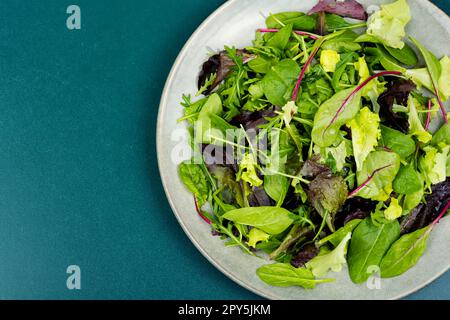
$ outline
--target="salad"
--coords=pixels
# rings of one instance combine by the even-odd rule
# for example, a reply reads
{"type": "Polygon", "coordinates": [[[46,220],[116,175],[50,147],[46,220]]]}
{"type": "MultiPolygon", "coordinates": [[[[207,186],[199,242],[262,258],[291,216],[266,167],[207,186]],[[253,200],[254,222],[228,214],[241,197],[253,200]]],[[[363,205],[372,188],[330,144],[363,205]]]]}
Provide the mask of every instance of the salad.
{"type": "Polygon", "coordinates": [[[339,1],[322,0],[309,12],[285,12],[269,14],[265,26],[257,30],[253,44],[245,48],[226,47],[223,51],[211,55],[201,68],[198,80],[199,90],[195,96],[183,95],[184,116],[179,120],[188,124],[193,157],[179,165],[179,175],[186,187],[193,193],[198,214],[212,229],[212,235],[223,238],[225,246],[239,246],[246,254],[268,258],[268,263],[255,271],[260,279],[269,285],[313,288],[318,284],[334,280],[327,275],[330,271],[339,272],[346,263],[353,283],[365,283],[374,272],[385,278],[399,276],[413,267],[424,253],[430,234],[450,208],[450,129],[444,103],[450,95],[450,61],[448,56],[437,57],[413,37],[406,35],[405,27],[412,18],[407,0],[401,0],[381,6],[369,16],[362,5],[354,0],[339,1]],[[432,123],[440,129],[431,131],[432,123]]]}

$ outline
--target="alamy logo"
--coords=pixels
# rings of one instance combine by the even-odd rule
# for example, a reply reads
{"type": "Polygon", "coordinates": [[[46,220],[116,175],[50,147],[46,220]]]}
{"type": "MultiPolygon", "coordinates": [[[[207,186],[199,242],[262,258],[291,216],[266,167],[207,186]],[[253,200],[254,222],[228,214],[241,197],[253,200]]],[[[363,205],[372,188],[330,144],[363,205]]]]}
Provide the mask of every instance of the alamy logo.
{"type": "Polygon", "coordinates": [[[66,21],[66,25],[69,30],[80,30],[81,28],[81,10],[79,6],[75,5],[69,5],[66,11],[69,16],[66,21]]]}
{"type": "Polygon", "coordinates": [[[81,288],[81,270],[79,266],[75,265],[71,265],[67,267],[66,273],[70,276],[67,278],[66,285],[69,290],[80,290],[81,288]]]}

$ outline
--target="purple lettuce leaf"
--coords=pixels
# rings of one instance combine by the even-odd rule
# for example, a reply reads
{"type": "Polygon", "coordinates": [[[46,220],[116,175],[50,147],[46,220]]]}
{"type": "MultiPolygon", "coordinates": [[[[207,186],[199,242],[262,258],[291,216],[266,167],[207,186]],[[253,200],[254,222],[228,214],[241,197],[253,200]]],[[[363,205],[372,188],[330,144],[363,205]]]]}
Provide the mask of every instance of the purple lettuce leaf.
{"type": "Polygon", "coordinates": [[[341,1],[335,0],[319,0],[318,4],[311,9],[308,13],[309,15],[322,12],[336,14],[343,17],[347,17],[360,20],[367,20],[368,16],[364,8],[360,3],[355,0],[345,0],[341,1]]]}

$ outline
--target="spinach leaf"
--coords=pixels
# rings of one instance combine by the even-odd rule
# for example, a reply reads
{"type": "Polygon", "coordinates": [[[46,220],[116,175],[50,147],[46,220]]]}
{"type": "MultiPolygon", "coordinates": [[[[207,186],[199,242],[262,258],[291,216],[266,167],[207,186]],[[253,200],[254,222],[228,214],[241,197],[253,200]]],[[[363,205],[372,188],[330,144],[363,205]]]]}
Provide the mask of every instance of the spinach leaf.
{"type": "Polygon", "coordinates": [[[330,242],[334,247],[338,246],[348,233],[353,231],[361,222],[363,220],[359,219],[353,219],[346,224],[335,232],[326,237],[322,239],[318,242],[318,245],[322,245],[328,242],[330,242]]]}
{"type": "Polygon", "coordinates": [[[289,181],[287,177],[279,175],[264,175],[264,189],[271,199],[277,202],[277,206],[281,206],[285,198],[289,188],[289,181]]]}
{"type": "Polygon", "coordinates": [[[264,207],[250,207],[237,209],[226,212],[222,217],[226,219],[241,224],[256,227],[269,234],[278,234],[284,231],[291,225],[293,221],[290,216],[290,212],[284,208],[263,206],[264,207]]]}
{"type": "Polygon", "coordinates": [[[277,48],[281,50],[284,50],[289,41],[290,38],[292,34],[292,30],[293,28],[292,24],[288,24],[277,32],[267,41],[266,45],[268,46],[277,48]]]}
{"type": "Polygon", "coordinates": [[[374,150],[374,147],[378,145],[378,140],[380,137],[380,131],[379,127],[380,119],[377,113],[372,112],[368,107],[363,107],[355,118],[350,121],[348,125],[351,129],[353,150],[357,170],[361,169],[366,158],[370,152],[374,150]]]}
{"type": "Polygon", "coordinates": [[[211,115],[218,115],[222,113],[223,109],[222,102],[220,97],[217,93],[213,93],[215,94],[210,95],[203,106],[198,115],[198,119],[195,123],[195,142],[202,143],[211,144],[215,140],[211,137],[217,134],[222,132],[218,129],[214,128],[211,121],[211,115]]]}
{"type": "Polygon", "coordinates": [[[313,31],[316,27],[316,20],[314,17],[306,15],[301,12],[280,12],[282,13],[272,14],[266,19],[266,24],[268,28],[279,28],[283,27],[288,24],[292,24],[294,29],[298,30],[309,31],[313,31]]]}
{"type": "Polygon", "coordinates": [[[394,129],[381,125],[381,139],[380,144],[390,149],[399,154],[402,159],[406,159],[407,157],[411,155],[415,152],[416,146],[414,141],[411,137],[400,132],[394,129]]]}
{"type": "Polygon", "coordinates": [[[386,252],[387,252],[392,243],[398,239],[400,234],[400,226],[397,220],[386,224],[382,224],[379,226],[374,225],[371,218],[365,218],[356,228],[353,233],[347,257],[350,277],[354,283],[361,283],[367,280],[370,275],[369,271],[371,266],[378,266],[386,252]]]}
{"type": "Polygon", "coordinates": [[[417,64],[418,60],[417,56],[414,51],[409,45],[405,43],[404,47],[402,49],[398,49],[390,47],[385,45],[384,48],[396,59],[400,62],[404,64],[409,66],[413,66],[417,64]]]}
{"type": "Polygon", "coordinates": [[[271,68],[261,82],[262,87],[265,95],[269,101],[271,103],[276,106],[283,106],[290,100],[295,84],[300,73],[300,68],[298,64],[291,59],[286,59],[281,61],[276,65],[271,68]]]}
{"type": "Polygon", "coordinates": [[[355,42],[354,41],[358,35],[352,31],[346,31],[341,35],[330,40],[325,42],[322,46],[323,51],[324,50],[333,50],[339,53],[346,52],[354,52],[358,51],[362,48],[360,47],[362,46],[355,42]]]}
{"type": "Polygon", "coordinates": [[[260,267],[256,272],[260,279],[266,283],[270,285],[283,287],[292,286],[300,286],[307,289],[311,289],[315,288],[316,284],[334,281],[334,279],[315,279],[315,278],[311,271],[305,268],[296,268],[288,264],[280,263],[274,263],[276,264],[271,264],[260,267]]]}
{"type": "Polygon", "coordinates": [[[368,156],[365,161],[361,170],[357,172],[357,179],[358,185],[363,187],[359,189],[358,196],[363,198],[381,201],[386,201],[389,197],[392,191],[392,183],[396,176],[400,167],[400,158],[395,152],[381,151],[373,151],[368,156]]]}
{"type": "Polygon", "coordinates": [[[210,187],[207,182],[207,178],[201,166],[190,161],[185,161],[179,165],[179,175],[182,181],[189,191],[193,193],[197,200],[201,207],[206,201],[209,195],[210,187]]]}
{"type": "Polygon", "coordinates": [[[405,272],[415,265],[423,254],[426,249],[431,228],[426,227],[409,234],[404,235],[393,244],[381,262],[380,266],[381,276],[384,278],[388,278],[397,276],[405,272]]]}
{"type": "Polygon", "coordinates": [[[257,73],[259,73],[266,74],[270,69],[273,64],[273,62],[271,59],[263,57],[264,56],[258,56],[258,57],[250,61],[249,61],[248,65],[250,69],[257,73]]]}
{"type": "Polygon", "coordinates": [[[401,167],[393,183],[393,189],[396,193],[403,194],[411,194],[417,192],[423,188],[423,184],[417,172],[416,172],[411,164],[401,167]]]}
{"type": "Polygon", "coordinates": [[[340,135],[340,130],[341,126],[347,123],[355,117],[358,113],[361,101],[361,92],[359,91],[355,94],[348,104],[341,111],[340,108],[344,102],[355,89],[357,87],[353,87],[337,93],[320,106],[315,116],[313,129],[311,134],[313,142],[321,147],[328,147],[334,144],[340,135]]]}

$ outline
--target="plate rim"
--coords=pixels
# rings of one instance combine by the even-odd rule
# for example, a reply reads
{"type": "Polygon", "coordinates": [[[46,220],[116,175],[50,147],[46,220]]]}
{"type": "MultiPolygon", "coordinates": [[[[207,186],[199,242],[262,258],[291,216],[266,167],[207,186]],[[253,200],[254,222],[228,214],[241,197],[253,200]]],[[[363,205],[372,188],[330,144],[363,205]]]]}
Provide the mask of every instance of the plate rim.
{"type": "MultiPolygon", "coordinates": [[[[156,146],[158,169],[165,194],[171,208],[172,212],[186,235],[199,252],[216,268],[227,277],[242,287],[261,297],[273,300],[279,300],[280,298],[274,295],[261,291],[250,284],[240,279],[232,272],[224,267],[217,261],[212,258],[195,238],[189,229],[184,223],[181,218],[170,195],[169,188],[167,181],[164,177],[163,169],[161,165],[162,161],[162,120],[167,108],[165,108],[169,93],[169,88],[172,83],[177,70],[181,64],[181,62],[191,44],[198,34],[200,34],[207,25],[230,6],[239,0],[228,0],[210,14],[194,31],[183,46],[176,58],[167,77],[161,96],[158,108],[156,132],[156,146]]],[[[385,300],[397,300],[408,296],[427,286],[441,276],[450,269],[450,264],[429,279],[419,284],[412,289],[385,300]]],[[[424,3],[429,6],[442,18],[450,18],[441,8],[429,0],[425,0],[424,3]]]]}

